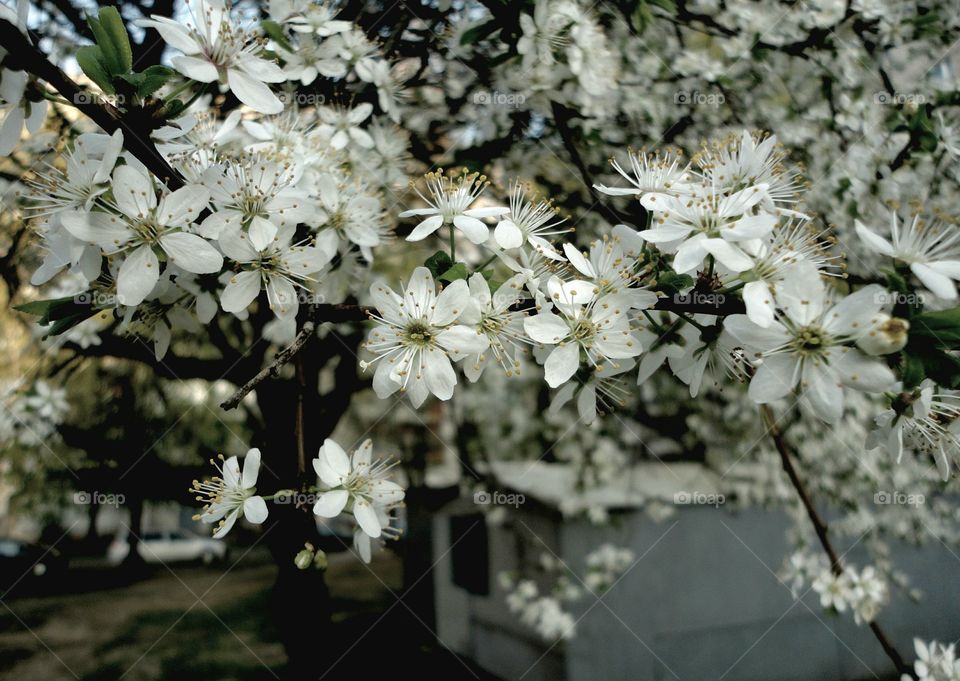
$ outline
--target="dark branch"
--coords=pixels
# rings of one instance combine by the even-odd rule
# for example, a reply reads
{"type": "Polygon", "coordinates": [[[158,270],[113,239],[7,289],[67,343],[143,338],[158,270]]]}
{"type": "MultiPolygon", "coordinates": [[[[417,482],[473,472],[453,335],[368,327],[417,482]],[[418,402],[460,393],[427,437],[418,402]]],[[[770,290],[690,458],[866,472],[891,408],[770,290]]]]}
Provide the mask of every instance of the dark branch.
{"type": "Polygon", "coordinates": [[[122,129],[124,140],[124,147],[139,160],[172,191],[184,186],[184,178],[169,165],[150,139],[151,126],[140,109],[133,109],[125,113],[84,90],[58,67],[13,24],[0,18],[0,44],[9,52],[3,61],[7,68],[22,69],[48,83],[69,102],[109,134],[122,129]]]}
{"type": "MultiPolygon", "coordinates": [[[[790,449],[776,423],[772,409],[764,404],[761,409],[767,424],[768,429],[781,459],[782,465],[799,497],[804,508],[813,526],[819,541],[829,560],[831,569],[836,576],[840,576],[844,570],[842,559],[837,553],[828,536],[828,527],[817,511],[793,463],[790,449]]],[[[876,621],[871,621],[870,629],[900,674],[905,674],[916,680],[917,677],[911,666],[907,665],[886,634],[876,621]]]]}

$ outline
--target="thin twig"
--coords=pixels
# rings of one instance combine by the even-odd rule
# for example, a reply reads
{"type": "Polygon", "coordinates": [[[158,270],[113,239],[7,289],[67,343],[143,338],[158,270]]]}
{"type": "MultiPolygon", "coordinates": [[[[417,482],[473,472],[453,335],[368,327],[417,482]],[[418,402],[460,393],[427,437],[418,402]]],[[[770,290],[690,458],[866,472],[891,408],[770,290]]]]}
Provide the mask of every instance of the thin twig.
{"type": "Polygon", "coordinates": [[[222,409],[229,410],[234,408],[259,384],[265,380],[277,377],[282,367],[293,359],[301,349],[315,330],[315,322],[307,320],[292,343],[277,354],[272,362],[264,368],[226,400],[220,404],[222,409]]]}
{"type": "MultiPolygon", "coordinates": [[[[800,478],[792,459],[791,450],[776,423],[773,411],[768,405],[761,405],[761,411],[781,460],[782,465],[799,497],[804,508],[813,526],[820,543],[830,562],[831,571],[838,577],[844,572],[842,560],[828,537],[828,527],[816,509],[803,482],[800,478]]],[[[916,674],[911,666],[907,665],[884,631],[875,620],[868,625],[881,646],[900,674],[905,674],[916,680],[916,674]]]]}

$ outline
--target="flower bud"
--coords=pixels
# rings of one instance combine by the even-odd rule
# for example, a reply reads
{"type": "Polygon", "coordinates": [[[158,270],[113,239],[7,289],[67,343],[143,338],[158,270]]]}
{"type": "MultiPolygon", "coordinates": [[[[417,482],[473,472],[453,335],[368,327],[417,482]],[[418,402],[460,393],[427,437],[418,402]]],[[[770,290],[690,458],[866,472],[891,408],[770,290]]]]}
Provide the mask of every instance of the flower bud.
{"type": "Polygon", "coordinates": [[[901,318],[891,317],[885,314],[880,314],[878,319],[869,332],[860,338],[857,342],[857,346],[865,353],[875,356],[887,355],[899,351],[906,345],[908,338],[909,322],[901,318]]]}
{"type": "Polygon", "coordinates": [[[308,569],[314,561],[314,553],[310,550],[305,548],[299,552],[295,557],[294,562],[297,568],[301,570],[308,569]]]}
{"type": "Polygon", "coordinates": [[[313,564],[315,568],[321,570],[325,570],[328,566],[328,560],[325,552],[318,549],[314,557],[313,564]]]}

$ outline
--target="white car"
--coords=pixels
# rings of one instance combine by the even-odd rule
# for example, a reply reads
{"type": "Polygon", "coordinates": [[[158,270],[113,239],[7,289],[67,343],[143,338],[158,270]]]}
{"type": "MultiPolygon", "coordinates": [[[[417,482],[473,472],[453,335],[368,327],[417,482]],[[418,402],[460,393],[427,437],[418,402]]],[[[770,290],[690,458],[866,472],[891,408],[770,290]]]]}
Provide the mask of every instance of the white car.
{"type": "MultiPolygon", "coordinates": [[[[203,537],[184,530],[152,532],[144,533],[138,545],[138,554],[147,563],[167,563],[197,561],[207,564],[226,559],[227,547],[224,542],[207,537],[203,537]]],[[[128,555],[131,547],[127,533],[120,533],[111,543],[107,552],[107,560],[114,565],[121,563],[128,555]]]]}

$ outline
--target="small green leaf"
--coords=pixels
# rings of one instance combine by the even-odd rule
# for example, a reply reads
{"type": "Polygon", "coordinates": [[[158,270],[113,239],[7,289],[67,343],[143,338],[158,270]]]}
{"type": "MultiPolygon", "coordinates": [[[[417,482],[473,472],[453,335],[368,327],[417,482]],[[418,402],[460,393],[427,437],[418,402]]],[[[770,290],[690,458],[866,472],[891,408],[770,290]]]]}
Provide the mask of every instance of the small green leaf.
{"type": "Polygon", "coordinates": [[[460,262],[456,263],[442,274],[438,277],[443,281],[452,282],[458,280],[467,278],[468,274],[466,267],[464,263],[460,262]]]}
{"type": "Polygon", "coordinates": [[[424,266],[428,268],[435,279],[440,278],[441,275],[451,268],[454,264],[448,253],[442,251],[438,251],[424,262],[424,266]]]}
{"type": "Polygon", "coordinates": [[[99,311],[90,306],[88,309],[71,315],[55,322],[47,333],[44,338],[60,335],[89,318],[95,315],[99,311]]]}
{"type": "Polygon", "coordinates": [[[175,73],[172,69],[159,65],[153,65],[144,70],[143,72],[126,74],[122,78],[133,85],[137,88],[137,95],[143,99],[153,94],[167,83],[167,82],[175,73]]]}
{"type": "Polygon", "coordinates": [[[669,296],[677,293],[682,290],[689,288],[694,284],[694,280],[690,275],[684,274],[678,274],[671,271],[661,273],[657,280],[656,288],[669,296]]]}
{"type": "Polygon", "coordinates": [[[106,93],[111,95],[115,93],[104,59],[103,53],[98,46],[88,45],[79,48],[76,53],[76,57],[77,61],[84,73],[106,93]]]}

